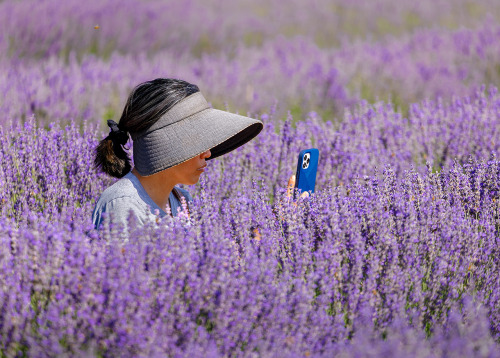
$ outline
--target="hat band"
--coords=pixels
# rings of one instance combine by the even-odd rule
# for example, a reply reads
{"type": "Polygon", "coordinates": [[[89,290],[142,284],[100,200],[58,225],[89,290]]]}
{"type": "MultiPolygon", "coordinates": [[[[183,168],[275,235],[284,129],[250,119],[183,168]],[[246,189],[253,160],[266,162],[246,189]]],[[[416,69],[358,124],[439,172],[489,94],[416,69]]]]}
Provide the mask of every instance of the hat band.
{"type": "Polygon", "coordinates": [[[145,130],[137,133],[131,134],[132,139],[135,140],[155,131],[180,121],[204,110],[211,108],[201,92],[197,92],[185,98],[176,104],[169,110],[157,121],[151,126],[145,130]]]}

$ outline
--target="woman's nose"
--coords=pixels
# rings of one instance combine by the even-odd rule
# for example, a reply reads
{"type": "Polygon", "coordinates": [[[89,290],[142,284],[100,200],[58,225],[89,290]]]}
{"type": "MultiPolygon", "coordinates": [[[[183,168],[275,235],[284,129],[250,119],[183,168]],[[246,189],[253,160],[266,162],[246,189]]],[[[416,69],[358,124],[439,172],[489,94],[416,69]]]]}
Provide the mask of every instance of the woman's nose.
{"type": "Polygon", "coordinates": [[[207,152],[202,153],[202,157],[205,158],[209,158],[211,155],[211,151],[209,150],[205,151],[207,152]]]}

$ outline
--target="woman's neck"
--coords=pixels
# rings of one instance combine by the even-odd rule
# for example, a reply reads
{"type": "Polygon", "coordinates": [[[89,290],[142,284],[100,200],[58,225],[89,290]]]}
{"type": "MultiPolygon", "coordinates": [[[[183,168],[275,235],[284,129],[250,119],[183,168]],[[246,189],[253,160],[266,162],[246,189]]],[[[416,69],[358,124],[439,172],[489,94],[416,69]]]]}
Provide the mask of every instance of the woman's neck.
{"type": "Polygon", "coordinates": [[[166,211],[167,205],[171,210],[169,202],[169,197],[176,183],[167,179],[169,179],[164,172],[160,172],[149,176],[141,176],[134,167],[132,172],[139,180],[146,192],[150,197],[162,210],[166,211]]]}

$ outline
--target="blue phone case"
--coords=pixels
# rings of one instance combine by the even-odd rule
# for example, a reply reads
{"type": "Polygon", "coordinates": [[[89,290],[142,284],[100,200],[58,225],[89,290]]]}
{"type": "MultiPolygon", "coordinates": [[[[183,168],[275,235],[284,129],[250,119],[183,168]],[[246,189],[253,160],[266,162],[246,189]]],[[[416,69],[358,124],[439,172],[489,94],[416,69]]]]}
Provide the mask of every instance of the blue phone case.
{"type": "Polygon", "coordinates": [[[301,194],[306,191],[310,191],[310,193],[314,193],[317,170],[319,157],[319,150],[315,148],[312,148],[303,150],[299,153],[297,165],[296,176],[296,180],[295,187],[301,190],[301,194]]]}

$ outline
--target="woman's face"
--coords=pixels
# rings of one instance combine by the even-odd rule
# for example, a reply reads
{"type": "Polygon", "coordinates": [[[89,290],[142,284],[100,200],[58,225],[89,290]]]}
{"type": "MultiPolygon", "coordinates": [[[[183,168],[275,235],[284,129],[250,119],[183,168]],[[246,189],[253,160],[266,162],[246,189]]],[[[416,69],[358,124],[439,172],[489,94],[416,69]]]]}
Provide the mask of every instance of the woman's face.
{"type": "Polygon", "coordinates": [[[176,177],[176,182],[181,184],[192,185],[196,184],[199,180],[200,175],[204,172],[198,169],[206,166],[206,161],[204,160],[212,155],[209,149],[207,151],[189,160],[167,170],[170,171],[170,175],[176,177]]]}

